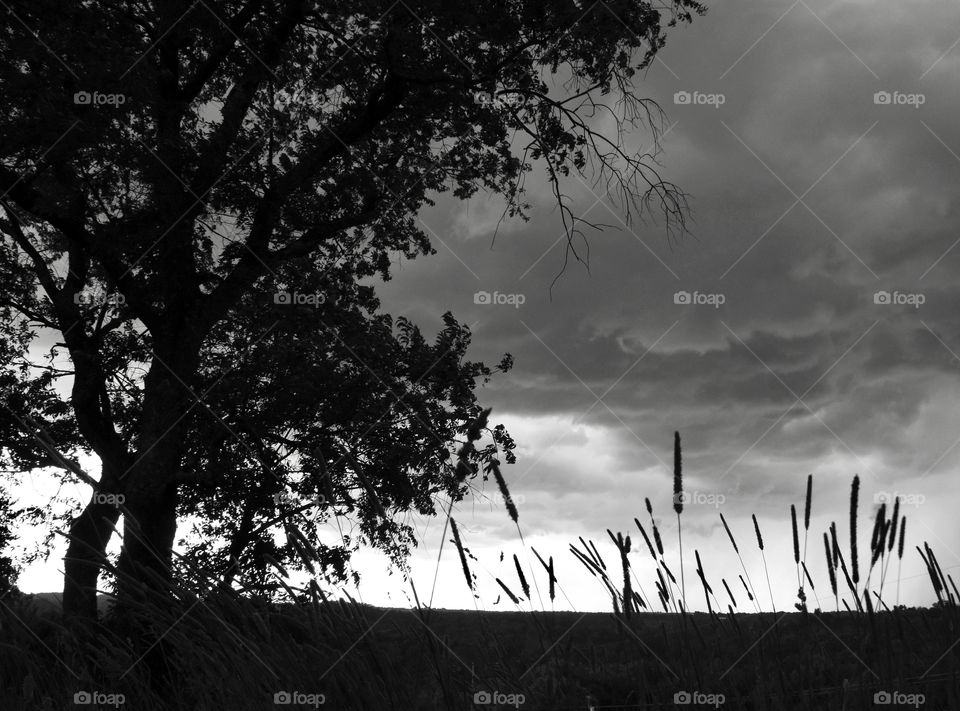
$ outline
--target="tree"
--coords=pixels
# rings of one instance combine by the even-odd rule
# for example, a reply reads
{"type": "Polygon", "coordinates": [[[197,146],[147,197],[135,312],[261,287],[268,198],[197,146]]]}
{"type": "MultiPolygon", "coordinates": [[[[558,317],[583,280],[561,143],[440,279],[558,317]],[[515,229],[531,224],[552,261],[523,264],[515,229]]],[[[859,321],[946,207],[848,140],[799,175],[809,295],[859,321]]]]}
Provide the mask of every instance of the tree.
{"type": "Polygon", "coordinates": [[[11,510],[11,500],[0,490],[0,599],[7,603],[12,598],[16,597],[19,593],[16,583],[19,571],[14,561],[3,551],[14,538],[11,526],[17,517],[16,513],[11,510]]]}
{"type": "MultiPolygon", "coordinates": [[[[264,307],[250,303],[257,294],[346,295],[346,303],[328,314],[361,325],[367,345],[390,342],[354,283],[367,275],[388,278],[391,252],[413,257],[433,251],[414,216],[435,194],[448,191],[461,200],[482,189],[505,196],[510,214],[525,216],[524,176],[537,165],[547,172],[575,259],[586,222],[574,214],[562,188],[569,173],[592,171],[631,211],[656,203],[673,224],[683,225],[684,195],[658,175],[651,156],[631,154],[623,133],[643,121],[657,130],[657,106],[636,94],[632,80],[665,43],[663,29],[704,10],[695,0],[673,0],[661,10],[639,0],[484,3],[268,0],[60,3],[53,0],[10,0],[0,35],[0,176],[4,329],[56,332],[72,366],[69,414],[38,411],[47,400],[30,403],[14,422],[36,440],[31,449],[91,485],[95,493],[71,525],[64,595],[65,612],[90,615],[107,542],[122,511],[125,533],[118,575],[121,598],[156,577],[169,580],[179,514],[189,508],[202,512],[217,481],[226,482],[224,506],[254,487],[263,513],[275,462],[265,461],[263,476],[228,477],[202,451],[218,419],[232,438],[246,421],[245,446],[276,446],[302,469],[337,463],[331,482],[347,476],[383,520],[385,500],[401,510],[441,487],[439,468],[428,468],[425,483],[410,474],[437,450],[407,440],[378,482],[364,471],[370,456],[386,456],[387,430],[377,431],[374,443],[346,442],[322,416],[294,427],[284,443],[274,441],[294,411],[255,400],[246,411],[218,412],[206,400],[225,360],[250,358],[264,371],[245,370],[220,394],[224,408],[247,389],[280,381],[284,356],[296,352],[291,340],[272,361],[243,331],[264,307]],[[103,464],[98,481],[78,468],[70,452],[92,450],[103,464]],[[613,134],[594,128],[599,114],[613,118],[613,134]],[[338,263],[344,264],[332,284],[323,282],[338,263]]],[[[420,398],[424,416],[434,417],[443,404],[453,414],[440,438],[462,430],[478,409],[469,394],[478,366],[450,362],[430,393],[420,398]],[[447,402],[446,389],[454,388],[460,402],[447,402]]],[[[319,371],[343,360],[335,327],[298,345],[330,352],[309,364],[319,371]]],[[[395,380],[408,383],[430,349],[402,345],[395,380]]],[[[50,380],[61,374],[52,360],[38,376],[45,399],[54,393],[50,380]]],[[[450,317],[443,337],[456,352],[459,327],[450,317]]],[[[365,403],[376,399],[370,382],[358,384],[365,403]]],[[[402,429],[417,419],[415,410],[393,425],[402,429]]],[[[361,369],[367,354],[350,362],[361,369]]]]}
{"type": "MultiPolygon", "coordinates": [[[[190,469],[182,476],[198,481],[181,498],[181,513],[198,517],[200,538],[205,542],[188,555],[191,566],[216,573],[226,586],[238,577],[242,588],[262,593],[271,586],[264,554],[281,563],[304,566],[312,572],[314,564],[342,579],[346,574],[347,550],[320,542],[317,525],[336,515],[359,521],[367,540],[390,554],[401,565],[415,541],[411,527],[397,523],[392,514],[410,511],[434,515],[436,496],[443,493],[458,501],[466,494],[467,482],[453,474],[449,448],[467,424],[481,415],[474,391],[478,380],[487,381],[493,372],[484,365],[464,360],[471,334],[448,313],[443,316],[445,326],[431,346],[409,320],[374,314],[377,304],[370,288],[357,288],[354,265],[343,265],[309,285],[310,294],[324,294],[323,303],[297,308],[273,303],[273,294],[255,294],[236,317],[218,326],[210,340],[220,351],[204,354],[200,380],[207,413],[225,413],[202,419],[188,443],[190,469]],[[271,533],[282,527],[288,543],[279,547],[271,533]]],[[[503,428],[494,428],[492,443],[473,457],[478,465],[500,452],[513,461],[513,443],[503,428]]],[[[512,361],[506,357],[496,369],[507,371],[512,361]]]]}

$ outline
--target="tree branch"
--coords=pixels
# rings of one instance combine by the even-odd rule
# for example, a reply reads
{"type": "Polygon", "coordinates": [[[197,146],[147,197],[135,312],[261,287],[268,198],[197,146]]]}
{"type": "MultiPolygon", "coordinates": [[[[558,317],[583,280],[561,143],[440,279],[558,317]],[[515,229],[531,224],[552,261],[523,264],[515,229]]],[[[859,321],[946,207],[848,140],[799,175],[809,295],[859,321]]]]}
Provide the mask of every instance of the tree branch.
{"type": "Polygon", "coordinates": [[[179,91],[179,99],[187,104],[195,99],[199,93],[220,67],[233,48],[249,22],[263,7],[263,0],[250,0],[234,17],[225,23],[226,28],[214,45],[203,62],[197,69],[193,77],[187,80],[179,91]]]}
{"type": "Polygon", "coordinates": [[[222,173],[227,162],[229,150],[234,144],[256,94],[264,81],[278,63],[287,40],[291,37],[303,15],[304,9],[304,0],[292,0],[272,31],[268,35],[262,48],[252,57],[247,69],[231,89],[224,102],[221,123],[201,151],[197,163],[200,168],[196,179],[190,189],[196,195],[205,195],[222,173]]]}

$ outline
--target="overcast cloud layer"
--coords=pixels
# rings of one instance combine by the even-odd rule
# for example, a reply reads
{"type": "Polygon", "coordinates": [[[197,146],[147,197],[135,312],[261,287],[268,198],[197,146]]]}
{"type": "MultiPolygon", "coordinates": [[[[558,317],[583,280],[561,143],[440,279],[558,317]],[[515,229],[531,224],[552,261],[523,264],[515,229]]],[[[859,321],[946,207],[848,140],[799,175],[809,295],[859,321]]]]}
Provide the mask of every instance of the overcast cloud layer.
{"type": "MultiPolygon", "coordinates": [[[[789,505],[802,507],[806,474],[815,474],[810,572],[826,583],[821,534],[833,519],[844,532],[852,475],[862,476],[861,538],[868,537],[876,498],[886,492],[913,496],[903,578],[924,572],[912,545],[928,539],[946,569],[958,565],[956,468],[960,459],[960,313],[958,205],[960,165],[958,8],[947,3],[802,2],[752,3],[738,1],[713,5],[707,16],[671,33],[665,52],[642,80],[641,93],[660,102],[667,114],[660,158],[662,174],[693,195],[693,235],[670,242],[659,219],[626,224],[610,198],[574,180],[566,185],[580,215],[618,227],[590,235],[590,273],[573,263],[548,295],[563,256],[562,228],[542,181],[533,181],[534,220],[503,224],[491,249],[501,204],[483,195],[465,204],[443,200],[422,216],[439,254],[397,267],[395,279],[381,290],[387,308],[434,330],[446,309],[474,328],[473,357],[495,363],[503,352],[513,353],[517,366],[485,389],[483,399],[520,442],[517,465],[506,468],[527,542],[557,558],[560,581],[581,594],[577,606],[605,609],[604,594],[565,549],[581,534],[612,553],[605,529],[632,531],[638,567],[649,561],[632,518],[646,519],[642,498],[651,497],[668,541],[677,542],[671,502],[672,432],[683,434],[687,490],[703,495],[684,511],[684,545],[708,553],[717,576],[739,566],[721,528],[715,501],[752,550],[752,512],[764,528],[779,606],[792,606],[794,592],[789,505]],[[473,303],[479,291],[524,297],[520,306],[473,303]],[[708,301],[724,303],[676,304],[677,291],[708,301]]],[[[469,544],[489,571],[481,576],[483,605],[498,592],[491,575],[512,578],[509,552],[524,553],[516,531],[500,507],[478,506],[460,511],[469,544]]],[[[453,555],[449,562],[449,604],[471,605],[453,555]]],[[[433,524],[417,569],[432,577],[441,529],[433,524]]],[[[915,588],[913,602],[930,602],[932,593],[918,576],[915,588]]]]}

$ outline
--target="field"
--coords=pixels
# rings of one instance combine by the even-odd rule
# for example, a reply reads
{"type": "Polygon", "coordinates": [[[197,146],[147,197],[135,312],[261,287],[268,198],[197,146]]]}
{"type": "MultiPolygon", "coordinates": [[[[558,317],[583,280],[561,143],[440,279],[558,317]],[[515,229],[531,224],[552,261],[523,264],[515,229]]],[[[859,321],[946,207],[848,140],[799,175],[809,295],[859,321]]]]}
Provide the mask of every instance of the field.
{"type": "MultiPolygon", "coordinates": [[[[287,692],[291,708],[364,709],[648,709],[671,708],[687,694],[695,706],[741,709],[869,709],[884,693],[895,695],[899,708],[957,709],[957,621],[954,609],[901,609],[869,616],[852,613],[779,613],[725,615],[645,613],[630,618],[603,613],[482,613],[463,611],[381,609],[347,602],[265,608],[246,601],[211,600],[192,606],[164,639],[175,683],[168,689],[155,688],[135,661],[147,650],[113,632],[68,630],[28,601],[3,612],[1,709],[76,709],[75,693],[99,694],[95,708],[162,709],[271,709],[287,692]]],[[[160,626],[184,614],[169,612],[154,621],[160,626]]]]}
{"type": "MultiPolygon", "coordinates": [[[[826,558],[830,584],[815,589],[806,565],[813,480],[809,477],[802,512],[791,506],[794,562],[801,585],[794,611],[764,611],[725,517],[720,518],[743,569],[726,574],[743,588],[734,595],[725,577],[711,585],[703,570],[699,551],[693,551],[699,583],[684,589],[668,566],[651,501],[645,500],[649,523],[634,521],[646,545],[633,549],[630,536],[606,531],[620,554],[619,571],[604,561],[592,540],[569,545],[582,575],[592,575],[611,595],[611,613],[462,611],[429,609],[384,609],[328,597],[315,582],[297,594],[295,603],[255,600],[229,592],[198,594],[176,583],[171,600],[153,588],[121,608],[103,604],[99,622],[65,621],[59,614],[56,596],[22,597],[0,606],[0,709],[75,709],[79,705],[110,708],[210,710],[292,708],[439,710],[492,708],[543,709],[654,709],[691,706],[736,709],[787,709],[960,708],[958,590],[927,544],[915,547],[924,562],[937,600],[933,608],[890,607],[882,595],[887,575],[898,584],[907,524],[897,498],[888,514],[885,501],[876,510],[870,548],[859,552],[856,534],[843,554],[834,522],[814,551],[826,558]],[[657,601],[642,598],[633,557],[648,553],[656,564],[657,601]],[[688,597],[702,593],[709,612],[689,612],[688,597]],[[807,590],[812,589],[831,611],[807,608],[807,590]]],[[[496,580],[513,603],[530,596],[530,586],[516,558],[517,583],[496,580]]],[[[446,521],[468,585],[475,583],[455,519],[446,521]]],[[[679,524],[684,502],[678,439],[674,508],[679,524]]],[[[855,476],[850,493],[850,530],[856,532],[860,481],[855,476]]],[[[551,604],[556,583],[553,557],[547,562],[534,550],[547,576],[551,604]]],[[[763,536],[754,517],[754,532],[769,587],[763,536]]],[[[506,501],[507,487],[496,471],[506,501]]]]}

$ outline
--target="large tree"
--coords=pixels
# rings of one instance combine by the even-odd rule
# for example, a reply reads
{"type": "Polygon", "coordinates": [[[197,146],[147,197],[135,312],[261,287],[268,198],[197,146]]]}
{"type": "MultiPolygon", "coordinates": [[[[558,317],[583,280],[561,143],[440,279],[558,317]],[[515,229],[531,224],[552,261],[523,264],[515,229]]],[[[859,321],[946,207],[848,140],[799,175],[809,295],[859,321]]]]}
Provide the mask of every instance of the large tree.
{"type": "MultiPolygon", "coordinates": [[[[0,168],[3,331],[55,331],[71,362],[68,412],[51,401],[55,361],[48,362],[42,394],[9,417],[36,442],[22,456],[54,463],[89,483],[96,493],[71,523],[64,600],[69,613],[92,614],[97,576],[121,509],[125,520],[120,585],[169,576],[179,511],[199,512],[220,494],[223,506],[239,506],[246,495],[261,503],[235,512],[246,525],[229,556],[240,562],[267,510],[265,496],[302,479],[277,477],[278,456],[288,463],[286,475],[336,465],[332,506],[359,501],[371,535],[392,510],[431,509],[424,498],[441,489],[462,497],[463,487],[442,485],[436,440],[450,439],[480,412],[470,392],[484,367],[461,362],[464,340],[451,317],[436,347],[385,334],[368,295],[356,292],[356,279],[377,274],[388,279],[391,253],[412,257],[432,250],[415,217],[432,195],[446,191],[461,199],[483,190],[504,196],[510,214],[524,215],[523,176],[542,167],[553,190],[574,257],[584,222],[574,214],[562,186],[573,171],[604,181],[629,209],[652,203],[683,224],[683,194],[659,176],[651,156],[630,151],[624,131],[643,121],[656,131],[657,106],[637,94],[633,79],[664,44],[663,28],[704,10],[695,0],[674,0],[658,7],[642,0],[457,2],[453,1],[165,0],[64,3],[60,0],[8,0],[0,10],[0,168]],[[297,348],[295,331],[284,325],[274,332],[286,342],[272,357],[262,347],[265,307],[251,298],[287,293],[320,294],[329,308],[306,319],[315,331],[298,346],[311,354],[302,374],[324,406],[308,413],[302,402],[275,407],[297,348]],[[375,426],[378,415],[409,431],[378,476],[363,471],[389,454],[389,429],[375,426]],[[94,452],[102,464],[98,481],[79,469],[68,453],[73,446],[94,452]],[[208,454],[219,451],[243,460],[245,476],[233,478],[208,454]],[[357,412],[338,402],[340,379],[359,389],[357,412]],[[379,398],[362,370],[375,374],[383,389],[379,398]],[[442,375],[432,376],[430,359],[442,361],[442,375]],[[343,334],[360,330],[353,349],[343,334]],[[392,343],[390,356],[370,347],[392,343]]],[[[274,315],[288,325],[292,309],[274,315]]]]}

